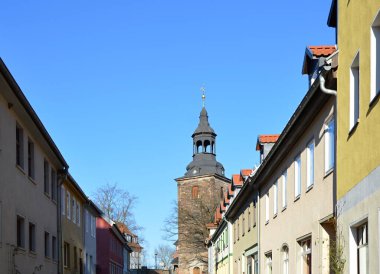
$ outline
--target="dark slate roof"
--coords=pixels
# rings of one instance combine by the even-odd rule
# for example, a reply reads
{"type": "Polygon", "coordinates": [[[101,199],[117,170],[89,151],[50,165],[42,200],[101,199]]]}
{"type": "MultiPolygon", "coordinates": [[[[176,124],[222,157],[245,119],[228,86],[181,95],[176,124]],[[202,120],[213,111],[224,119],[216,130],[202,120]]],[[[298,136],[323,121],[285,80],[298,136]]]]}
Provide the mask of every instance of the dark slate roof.
{"type": "Polygon", "coordinates": [[[196,135],[203,133],[208,133],[215,134],[214,130],[211,127],[208,121],[208,117],[207,110],[203,107],[200,114],[199,118],[200,120],[198,126],[195,131],[194,130],[193,136],[196,135]]]}

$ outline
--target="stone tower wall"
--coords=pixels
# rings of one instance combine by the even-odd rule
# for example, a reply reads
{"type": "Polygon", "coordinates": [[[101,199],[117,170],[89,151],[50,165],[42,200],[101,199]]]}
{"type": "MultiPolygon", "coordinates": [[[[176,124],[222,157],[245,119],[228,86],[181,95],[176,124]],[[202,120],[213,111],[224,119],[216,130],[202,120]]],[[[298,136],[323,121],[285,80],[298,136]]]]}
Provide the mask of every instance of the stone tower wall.
{"type": "MultiPolygon", "coordinates": [[[[199,267],[201,274],[203,270],[207,274],[207,262],[197,260],[196,258],[203,255],[207,259],[207,249],[205,245],[201,252],[198,248],[194,248],[187,242],[192,239],[183,236],[188,228],[188,224],[184,223],[186,216],[188,216],[189,212],[196,214],[200,212],[199,208],[200,204],[209,208],[213,208],[213,205],[219,204],[229,184],[229,180],[221,176],[209,175],[203,175],[205,176],[183,178],[177,179],[178,187],[178,227],[179,231],[178,238],[179,272],[177,273],[184,274],[193,273],[193,267],[199,267]],[[194,198],[192,196],[192,191],[194,186],[198,186],[198,197],[194,198]]],[[[203,216],[202,220],[208,218],[203,216]]],[[[216,213],[214,209],[212,213],[216,213]]],[[[212,220],[208,220],[209,223],[212,220]]],[[[205,227],[206,223],[203,224],[205,227]]]]}

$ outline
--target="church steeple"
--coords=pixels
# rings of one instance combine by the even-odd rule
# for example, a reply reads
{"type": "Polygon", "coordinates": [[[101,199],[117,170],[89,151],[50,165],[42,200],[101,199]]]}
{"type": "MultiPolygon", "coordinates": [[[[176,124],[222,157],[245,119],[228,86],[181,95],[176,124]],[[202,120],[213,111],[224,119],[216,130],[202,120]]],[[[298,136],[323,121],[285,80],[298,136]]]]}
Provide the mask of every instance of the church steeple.
{"type": "MultiPolygon", "coordinates": [[[[210,125],[208,119],[208,114],[204,104],[201,110],[199,118],[199,123],[197,127],[192,135],[193,141],[193,161],[186,167],[187,171],[185,176],[195,176],[209,174],[215,174],[224,175],[224,168],[222,164],[216,161],[216,134],[210,125]]],[[[204,103],[204,93],[202,97],[204,103]]]]}

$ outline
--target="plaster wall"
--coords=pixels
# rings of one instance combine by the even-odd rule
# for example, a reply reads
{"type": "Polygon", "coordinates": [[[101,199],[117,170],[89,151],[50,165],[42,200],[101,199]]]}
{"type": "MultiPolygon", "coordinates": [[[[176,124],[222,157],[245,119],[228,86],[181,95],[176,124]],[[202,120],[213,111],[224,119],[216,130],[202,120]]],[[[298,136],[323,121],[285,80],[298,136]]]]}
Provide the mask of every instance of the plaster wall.
{"type": "Polygon", "coordinates": [[[67,212],[68,200],[65,201],[66,210],[65,211],[65,215],[62,215],[62,240],[63,238],[62,247],[62,260],[63,262],[64,248],[63,242],[68,243],[70,248],[70,266],[64,267],[63,272],[65,274],[77,274],[81,273],[80,268],[84,269],[85,256],[84,243],[84,231],[83,204],[84,200],[74,189],[71,185],[71,181],[66,180],[63,185],[65,190],[65,194],[70,192],[70,201],[71,213],[69,219],[67,212]],[[73,210],[73,198],[79,203],[80,217],[80,224],[74,221],[73,210]],[[76,259],[74,253],[74,249],[76,249],[76,259]]]}
{"type": "Polygon", "coordinates": [[[380,104],[378,98],[372,101],[372,105],[370,107],[371,99],[371,59],[375,58],[371,53],[371,26],[376,16],[380,9],[380,2],[376,0],[340,0],[338,3],[338,46],[340,51],[339,56],[338,83],[337,110],[338,115],[337,120],[337,195],[339,200],[342,197],[351,189],[372,171],[380,165],[380,150],[378,149],[380,137],[380,104]],[[355,57],[359,51],[360,76],[359,85],[359,121],[355,129],[350,132],[350,68],[355,57]]]}
{"type": "Polygon", "coordinates": [[[52,258],[52,236],[57,238],[57,202],[52,200],[51,195],[44,194],[44,158],[56,170],[60,169],[59,161],[48,148],[40,133],[15,98],[4,78],[0,74],[0,192],[0,273],[9,274],[17,269],[21,273],[31,273],[39,266],[44,273],[57,273],[58,265],[52,258]],[[23,150],[24,166],[20,167],[16,165],[16,122],[23,128],[23,150]],[[34,179],[28,176],[27,163],[27,150],[28,138],[34,142],[34,179]],[[23,234],[25,246],[17,249],[17,215],[24,217],[24,229],[23,234]],[[29,222],[35,224],[35,240],[36,248],[35,252],[29,251],[29,222]],[[50,249],[50,257],[45,257],[44,245],[45,231],[49,233],[50,249]],[[10,108],[9,102],[14,103],[10,108]]]}
{"type": "Polygon", "coordinates": [[[260,233],[259,237],[260,243],[260,273],[266,273],[268,265],[266,259],[267,254],[272,253],[272,267],[273,273],[282,273],[283,257],[282,247],[287,246],[289,251],[289,273],[302,273],[300,255],[301,247],[298,241],[311,237],[312,267],[312,273],[330,273],[328,267],[328,252],[326,252],[326,244],[329,240],[327,231],[320,223],[332,216],[334,208],[334,171],[325,172],[325,124],[333,115],[334,97],[330,99],[318,113],[300,138],[290,147],[286,148],[288,153],[278,166],[274,167],[270,175],[260,189],[259,207],[260,213],[260,233]],[[314,163],[314,183],[312,188],[307,189],[307,164],[306,147],[313,138],[315,142],[314,163]],[[295,198],[295,173],[294,160],[299,154],[301,158],[301,193],[299,197],[295,198]],[[287,200],[286,207],[282,207],[282,174],[287,171],[287,183],[286,192],[287,200]],[[274,212],[274,189],[273,184],[278,181],[278,210],[276,215],[274,212]],[[269,221],[266,223],[266,196],[269,192],[269,221]]]}
{"type": "Polygon", "coordinates": [[[344,246],[344,253],[343,258],[347,260],[345,267],[344,273],[357,273],[357,253],[355,232],[355,227],[364,222],[368,222],[368,273],[379,273],[380,269],[379,263],[380,261],[380,218],[380,190],[379,186],[380,182],[380,167],[378,167],[341,198],[338,202],[339,215],[338,222],[340,230],[343,236],[344,246]]]}

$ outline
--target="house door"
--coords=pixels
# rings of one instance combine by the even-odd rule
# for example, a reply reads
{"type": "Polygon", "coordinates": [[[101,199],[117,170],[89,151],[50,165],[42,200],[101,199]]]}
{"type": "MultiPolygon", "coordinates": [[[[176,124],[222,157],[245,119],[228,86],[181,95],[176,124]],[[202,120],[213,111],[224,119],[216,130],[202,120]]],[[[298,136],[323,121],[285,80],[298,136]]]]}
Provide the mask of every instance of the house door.
{"type": "Polygon", "coordinates": [[[195,267],[193,270],[193,274],[200,274],[200,268],[199,267],[195,267]]]}

